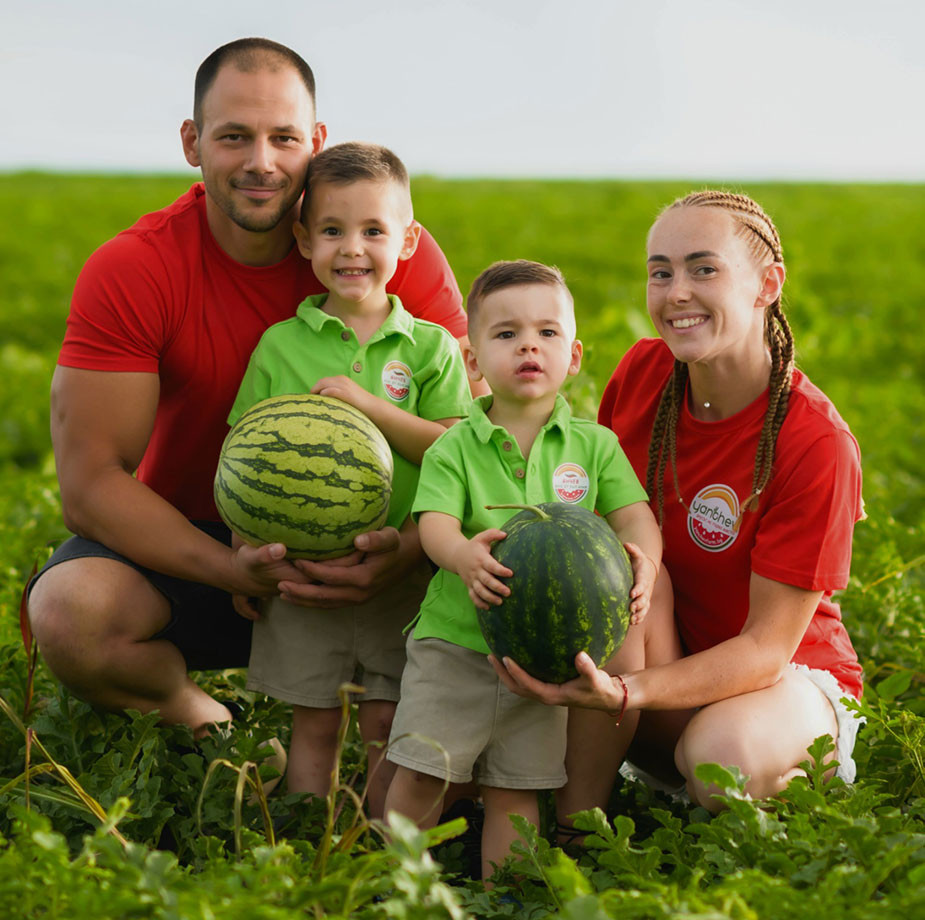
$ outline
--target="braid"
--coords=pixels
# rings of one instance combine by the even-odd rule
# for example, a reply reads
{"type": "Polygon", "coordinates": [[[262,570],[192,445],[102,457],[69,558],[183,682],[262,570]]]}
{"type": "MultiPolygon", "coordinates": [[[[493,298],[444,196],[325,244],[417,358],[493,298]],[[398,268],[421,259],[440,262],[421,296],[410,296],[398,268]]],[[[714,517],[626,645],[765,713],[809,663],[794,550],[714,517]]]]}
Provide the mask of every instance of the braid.
{"type": "MultiPolygon", "coordinates": [[[[756,452],[751,493],[742,505],[736,528],[746,510],[757,510],[760,496],[772,476],[776,442],[787,412],[794,364],[794,344],[791,330],[778,297],[766,310],[765,337],[771,358],[769,385],[769,400],[756,452]]],[[[663,390],[656,414],[650,439],[646,486],[650,499],[656,498],[659,524],[663,521],[664,495],[664,472],[667,459],[671,459],[675,492],[682,505],[676,460],[676,431],[679,412],[686,390],[689,373],[686,365],[676,360],[671,377],[663,390]]],[[[770,218],[759,205],[747,196],[718,190],[707,190],[693,193],[672,203],[666,210],[682,207],[716,207],[727,211],[736,220],[736,232],[745,239],[756,258],[763,262],[770,255],[774,262],[783,262],[783,253],[779,233],[770,218]]]]}
{"type": "Polygon", "coordinates": [[[668,456],[671,460],[675,490],[679,501],[684,505],[677,476],[676,455],[676,426],[680,405],[683,400],[689,373],[687,365],[675,360],[671,378],[663,390],[657,410],[650,439],[646,477],[646,491],[650,499],[657,498],[658,522],[662,525],[664,506],[664,472],[668,456]],[[666,454],[666,441],[668,449],[666,454]]]}

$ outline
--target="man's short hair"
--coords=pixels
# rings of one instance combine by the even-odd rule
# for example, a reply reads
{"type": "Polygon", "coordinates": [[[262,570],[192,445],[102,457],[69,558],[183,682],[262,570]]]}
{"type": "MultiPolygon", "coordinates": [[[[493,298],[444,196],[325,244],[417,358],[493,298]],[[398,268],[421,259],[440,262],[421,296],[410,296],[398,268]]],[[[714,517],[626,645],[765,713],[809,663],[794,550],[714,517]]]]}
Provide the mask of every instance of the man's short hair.
{"type": "Polygon", "coordinates": [[[528,260],[521,259],[510,261],[499,261],[492,264],[476,277],[467,296],[466,305],[468,320],[468,333],[471,340],[474,334],[479,309],[483,300],[492,293],[513,286],[536,284],[558,286],[565,294],[569,303],[573,303],[573,299],[560,270],[556,267],[528,260]]]}
{"type": "Polygon", "coordinates": [[[302,218],[306,216],[313,190],[321,184],[346,185],[361,181],[393,182],[407,193],[408,219],[412,216],[411,209],[410,182],[407,170],[400,158],[389,149],[379,145],[357,142],[344,142],[325,149],[311,159],[306,176],[305,194],[302,207],[302,218]]]}
{"type": "Polygon", "coordinates": [[[195,74],[193,118],[198,130],[202,129],[202,111],[203,99],[213,84],[219,70],[227,64],[231,64],[241,71],[251,73],[265,68],[276,69],[279,65],[290,66],[299,74],[315,107],[315,82],[312,70],[302,57],[286,46],[265,38],[241,38],[228,43],[213,51],[202,63],[195,74]]]}

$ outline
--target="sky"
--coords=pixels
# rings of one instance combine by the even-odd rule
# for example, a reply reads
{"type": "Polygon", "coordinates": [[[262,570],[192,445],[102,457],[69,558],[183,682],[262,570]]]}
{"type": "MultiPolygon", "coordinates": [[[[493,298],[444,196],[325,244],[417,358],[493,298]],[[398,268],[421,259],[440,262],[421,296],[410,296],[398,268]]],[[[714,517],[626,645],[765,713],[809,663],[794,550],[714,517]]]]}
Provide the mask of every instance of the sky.
{"type": "Polygon", "coordinates": [[[271,0],[261,3],[226,0],[0,0],[0,171],[26,169],[188,172],[177,129],[191,113],[193,76],[201,60],[217,47],[240,36],[259,35],[287,44],[308,60],[317,77],[319,118],[329,125],[329,143],[362,139],[392,146],[413,173],[446,176],[639,177],[925,181],[925,4],[918,0],[390,0],[271,0]]]}

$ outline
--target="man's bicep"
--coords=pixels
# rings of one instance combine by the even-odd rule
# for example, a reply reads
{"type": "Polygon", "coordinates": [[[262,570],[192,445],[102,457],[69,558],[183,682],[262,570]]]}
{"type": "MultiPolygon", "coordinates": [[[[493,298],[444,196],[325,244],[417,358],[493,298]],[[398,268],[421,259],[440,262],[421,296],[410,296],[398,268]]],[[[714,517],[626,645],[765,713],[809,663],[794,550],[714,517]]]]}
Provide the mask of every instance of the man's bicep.
{"type": "Polygon", "coordinates": [[[97,472],[99,467],[119,465],[130,474],[135,471],[142,458],[152,431],[159,395],[159,378],[155,373],[94,371],[69,367],[58,366],[53,377],[51,395],[51,435],[63,493],[70,486],[80,486],[80,480],[97,472]]]}

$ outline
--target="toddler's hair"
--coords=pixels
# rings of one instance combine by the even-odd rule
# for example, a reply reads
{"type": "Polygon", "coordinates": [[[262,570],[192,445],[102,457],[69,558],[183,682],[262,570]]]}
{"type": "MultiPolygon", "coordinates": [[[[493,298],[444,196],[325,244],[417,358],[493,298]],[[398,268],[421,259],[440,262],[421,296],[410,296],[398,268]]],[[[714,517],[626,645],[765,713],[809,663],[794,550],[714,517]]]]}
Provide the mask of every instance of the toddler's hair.
{"type": "Polygon", "coordinates": [[[528,260],[521,259],[510,261],[497,261],[481,272],[474,281],[467,296],[466,305],[468,320],[468,332],[471,340],[477,323],[479,308],[483,300],[492,293],[505,288],[521,285],[538,284],[557,286],[566,294],[569,304],[573,303],[572,295],[567,286],[564,277],[559,268],[528,260]]]}
{"type": "MultiPolygon", "coordinates": [[[[787,411],[794,363],[794,345],[792,333],[778,297],[765,311],[765,336],[771,357],[768,405],[757,448],[751,493],[744,502],[736,526],[746,510],[757,510],[760,496],[772,475],[776,441],[787,411]]],[[[687,364],[675,360],[672,374],[661,395],[651,434],[646,477],[646,490],[650,497],[657,499],[658,521],[662,524],[664,507],[664,469],[670,456],[675,492],[679,502],[687,507],[683,500],[678,479],[676,457],[676,433],[679,410],[685,396],[689,372],[687,364]]],[[[717,190],[707,190],[692,193],[673,202],[662,212],[683,207],[715,207],[727,211],[736,223],[736,233],[745,239],[757,261],[784,262],[779,233],[771,219],[758,204],[746,195],[717,190]]]]}

